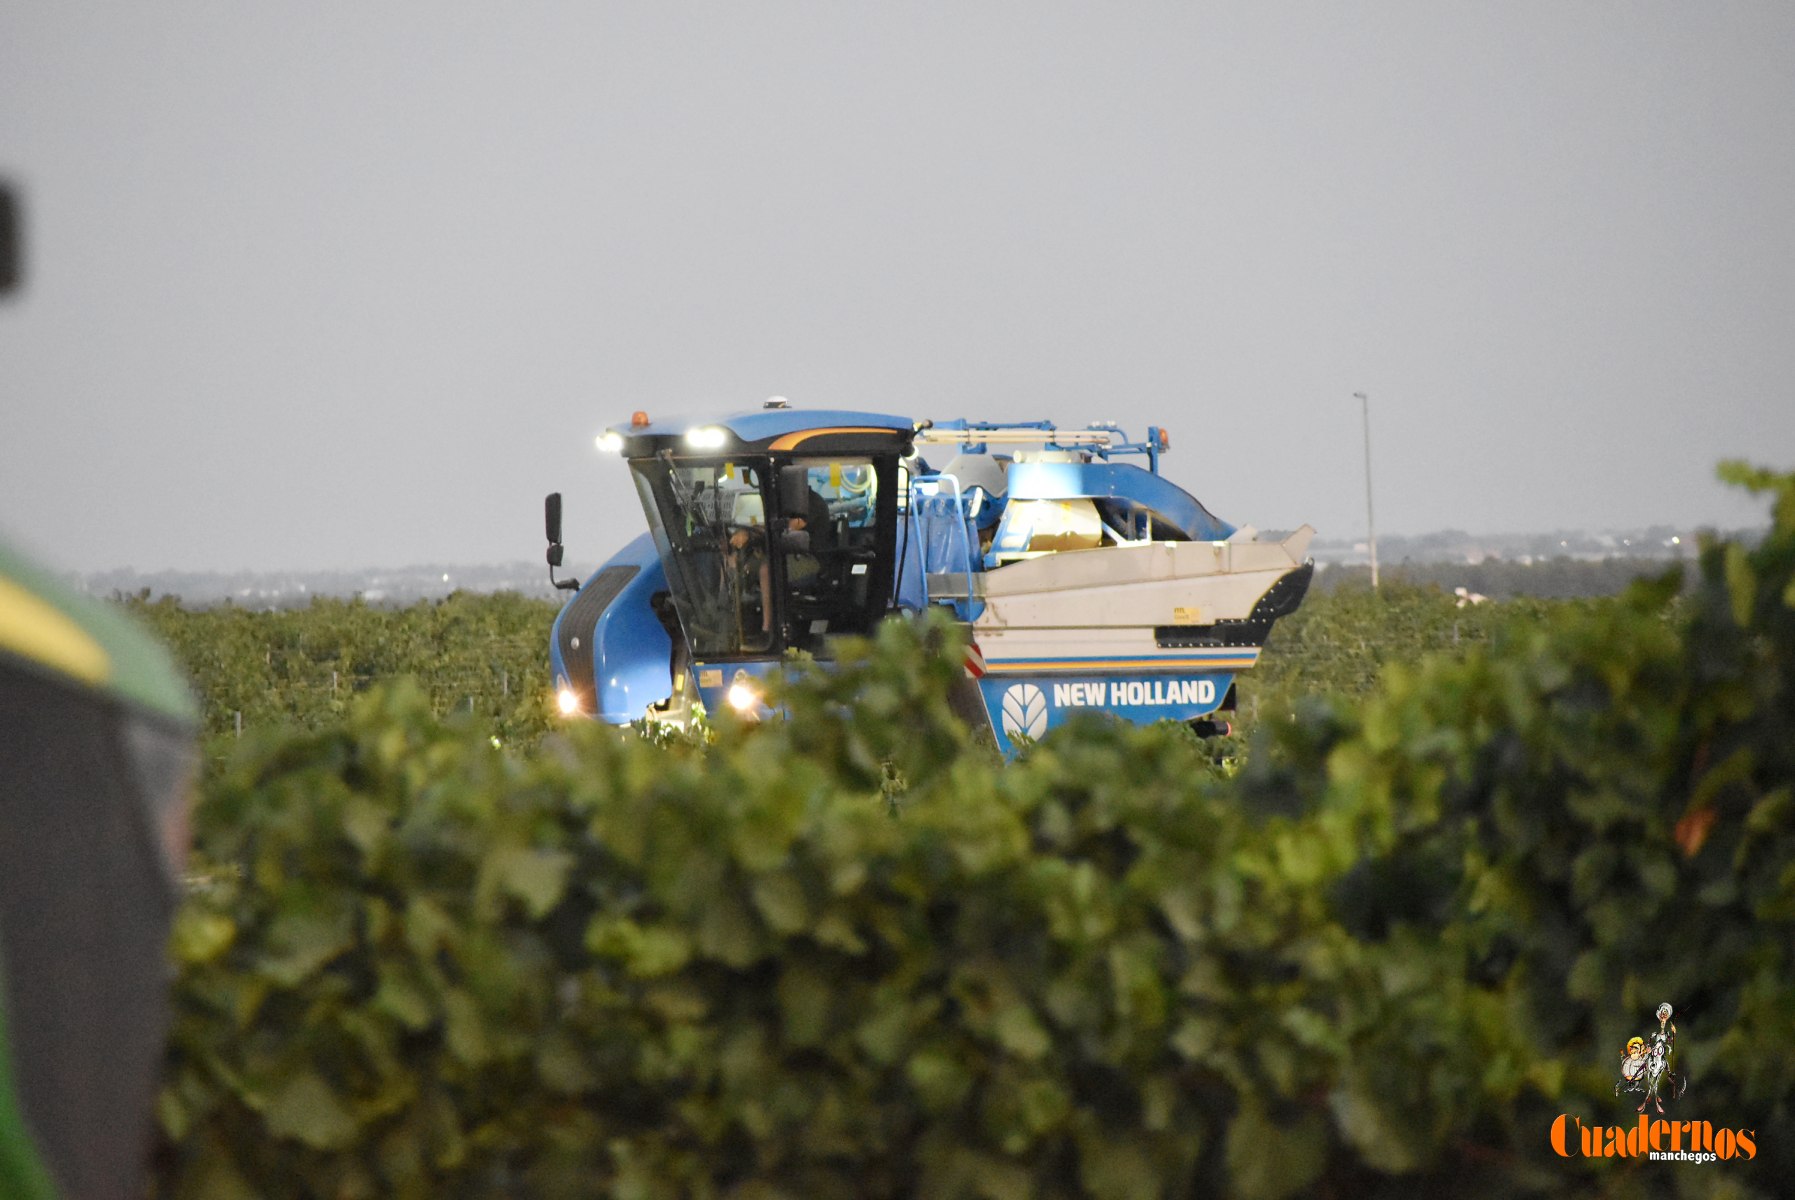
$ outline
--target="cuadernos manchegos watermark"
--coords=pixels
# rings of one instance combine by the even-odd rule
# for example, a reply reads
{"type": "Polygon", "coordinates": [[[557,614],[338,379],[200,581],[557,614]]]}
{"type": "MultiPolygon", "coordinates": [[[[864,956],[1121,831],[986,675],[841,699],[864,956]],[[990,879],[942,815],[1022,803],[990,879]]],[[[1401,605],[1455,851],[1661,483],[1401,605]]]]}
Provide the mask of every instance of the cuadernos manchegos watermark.
{"type": "Polygon", "coordinates": [[[1756,1158],[1757,1130],[1717,1128],[1709,1121],[1664,1119],[1665,1101],[1677,1101],[1687,1089],[1687,1078],[1675,1067],[1675,1035],[1672,1006],[1665,1002],[1657,1008],[1658,1030],[1629,1039],[1623,1051],[1620,1076],[1615,1085],[1615,1096],[1639,1097],[1636,1124],[1588,1125],[1580,1118],[1561,1113],[1550,1126],[1549,1141],[1554,1153],[1567,1158],[1628,1158],[1675,1162],[1703,1163],[1756,1158]],[[1650,1105],[1656,1114],[1645,1112],[1650,1105]]]}

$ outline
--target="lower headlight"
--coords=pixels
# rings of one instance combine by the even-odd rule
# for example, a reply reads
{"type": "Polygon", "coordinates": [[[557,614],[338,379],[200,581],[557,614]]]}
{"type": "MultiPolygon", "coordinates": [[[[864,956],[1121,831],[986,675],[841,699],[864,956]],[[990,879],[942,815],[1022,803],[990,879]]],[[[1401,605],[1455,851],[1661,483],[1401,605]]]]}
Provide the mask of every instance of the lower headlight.
{"type": "Polygon", "coordinates": [[[760,704],[760,693],[749,684],[738,679],[731,684],[726,693],[726,699],[730,706],[739,713],[747,713],[755,709],[760,704]]]}
{"type": "Polygon", "coordinates": [[[562,714],[568,716],[574,715],[580,711],[580,704],[578,696],[571,688],[564,687],[558,690],[556,697],[557,707],[562,714]]]}

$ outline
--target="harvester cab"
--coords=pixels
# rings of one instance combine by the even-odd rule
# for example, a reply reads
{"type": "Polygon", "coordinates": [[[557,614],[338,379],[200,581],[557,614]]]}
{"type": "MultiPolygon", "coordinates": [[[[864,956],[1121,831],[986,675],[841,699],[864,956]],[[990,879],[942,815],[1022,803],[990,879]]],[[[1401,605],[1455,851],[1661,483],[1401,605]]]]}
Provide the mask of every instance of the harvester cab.
{"type": "MultiPolygon", "coordinates": [[[[918,422],[890,415],[769,407],[709,422],[654,422],[641,413],[597,439],[628,463],[650,528],[580,586],[556,621],[550,649],[560,708],[614,723],[687,720],[696,705],[759,713],[765,677],[791,649],[828,659],[834,637],[868,633],[887,616],[950,607],[970,636],[964,709],[984,714],[1006,753],[1087,707],[1138,721],[1181,719],[1208,733],[1225,730],[1234,673],[1253,665],[1273,621],[1299,604],[1314,568],[1303,558],[1312,529],[1269,543],[1221,521],[1157,470],[1170,436],[1155,427],[1137,444],[1111,424],[1070,431],[1048,423],[918,422]]],[[[550,569],[560,564],[559,495],[548,500],[550,569]]]]}

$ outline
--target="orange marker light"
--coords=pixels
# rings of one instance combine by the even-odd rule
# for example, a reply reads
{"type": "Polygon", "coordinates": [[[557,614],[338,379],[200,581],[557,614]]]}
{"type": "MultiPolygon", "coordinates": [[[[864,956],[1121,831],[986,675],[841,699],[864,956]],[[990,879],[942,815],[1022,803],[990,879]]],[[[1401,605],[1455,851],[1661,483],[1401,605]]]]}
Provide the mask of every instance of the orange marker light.
{"type": "Polygon", "coordinates": [[[647,412],[639,410],[632,413],[631,426],[635,428],[640,428],[648,426],[650,422],[647,412]]]}
{"type": "Polygon", "coordinates": [[[1159,447],[1162,451],[1169,450],[1169,431],[1162,426],[1159,430],[1159,447]]]}

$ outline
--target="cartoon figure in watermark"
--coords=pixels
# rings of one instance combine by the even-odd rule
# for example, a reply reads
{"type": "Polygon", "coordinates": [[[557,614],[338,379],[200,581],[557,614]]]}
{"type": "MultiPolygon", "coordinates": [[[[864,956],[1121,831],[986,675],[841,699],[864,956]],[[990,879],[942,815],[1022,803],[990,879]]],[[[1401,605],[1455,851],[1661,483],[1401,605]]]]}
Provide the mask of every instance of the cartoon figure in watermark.
{"type": "Polygon", "coordinates": [[[1654,1104],[1658,1113],[1664,1113],[1663,1099],[1676,1100],[1687,1088],[1687,1078],[1674,1070],[1674,1046],[1676,1027],[1670,1021],[1673,1011],[1670,1003],[1661,1003],[1655,1013],[1659,1021],[1659,1029],[1648,1036],[1631,1038],[1624,1049],[1620,1077],[1615,1086],[1615,1095],[1637,1094],[1642,1097],[1637,1111],[1643,1113],[1648,1103],[1654,1104]]]}

